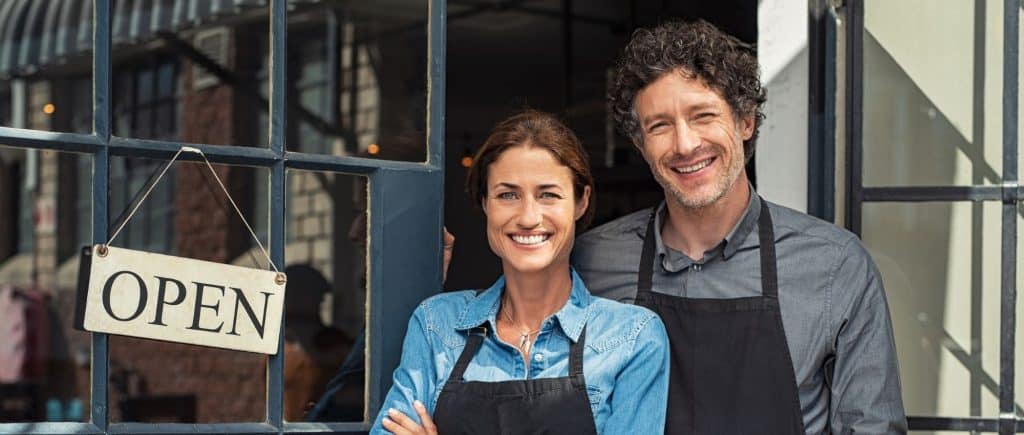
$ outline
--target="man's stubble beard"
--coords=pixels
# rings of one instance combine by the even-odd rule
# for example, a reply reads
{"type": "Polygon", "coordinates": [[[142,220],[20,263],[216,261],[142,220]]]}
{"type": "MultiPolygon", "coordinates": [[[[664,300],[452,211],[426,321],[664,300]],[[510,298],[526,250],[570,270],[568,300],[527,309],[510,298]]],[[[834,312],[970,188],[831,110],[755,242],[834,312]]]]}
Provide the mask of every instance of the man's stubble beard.
{"type": "MultiPolygon", "coordinates": [[[[672,159],[666,159],[651,168],[656,180],[663,188],[666,194],[666,199],[672,199],[684,208],[696,211],[711,206],[724,197],[737,180],[745,165],[745,155],[741,152],[740,156],[734,155],[725,171],[713,181],[713,189],[710,195],[702,197],[695,197],[686,194],[675,184],[660,169],[664,168],[671,173],[668,164],[672,159]]],[[[720,153],[718,159],[724,155],[720,153]]]]}

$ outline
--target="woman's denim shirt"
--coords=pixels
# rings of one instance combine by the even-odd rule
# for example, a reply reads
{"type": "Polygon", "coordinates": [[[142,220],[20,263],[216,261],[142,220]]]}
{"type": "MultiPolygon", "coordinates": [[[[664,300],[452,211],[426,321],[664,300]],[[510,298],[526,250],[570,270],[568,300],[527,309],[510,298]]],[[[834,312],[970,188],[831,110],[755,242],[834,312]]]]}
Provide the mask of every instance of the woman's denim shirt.
{"type": "Polygon", "coordinates": [[[567,305],[544,321],[531,353],[528,368],[518,349],[499,340],[495,335],[496,319],[505,283],[503,276],[483,293],[463,291],[440,294],[427,299],[415,311],[409,323],[400,365],[394,373],[393,382],[372,429],[371,433],[387,433],[381,426],[381,420],[389,408],[393,408],[418,421],[412,403],[416,399],[425,404],[432,416],[440,393],[466,343],[468,330],[489,322],[487,338],[465,372],[466,381],[499,381],[562,377],[568,375],[569,340],[576,342],[585,324],[587,328],[583,361],[588,396],[598,432],[612,434],[662,434],[665,419],[669,376],[669,351],[667,335],[659,317],[648,309],[592,296],[576,273],[571,271],[573,285],[567,305]]]}

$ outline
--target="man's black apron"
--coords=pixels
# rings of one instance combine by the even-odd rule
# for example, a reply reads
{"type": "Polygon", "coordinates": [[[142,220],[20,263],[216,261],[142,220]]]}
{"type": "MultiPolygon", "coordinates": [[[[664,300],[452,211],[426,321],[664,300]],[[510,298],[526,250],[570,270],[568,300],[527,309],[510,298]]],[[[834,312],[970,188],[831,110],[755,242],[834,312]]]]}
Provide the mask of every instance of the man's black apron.
{"type": "Polygon", "coordinates": [[[578,341],[570,344],[568,377],[493,382],[465,381],[463,375],[470,362],[480,348],[487,332],[484,326],[470,332],[466,345],[439,396],[433,418],[440,434],[448,435],[471,434],[533,435],[548,434],[597,434],[587,392],[583,369],[583,356],[586,328],[581,332],[578,341]]]}
{"type": "Polygon", "coordinates": [[[762,296],[729,299],[704,299],[677,297],[651,291],[655,252],[654,212],[648,222],[639,270],[636,304],[652,309],[661,317],[667,330],[671,348],[671,371],[665,434],[804,434],[802,416],[791,358],[784,332],[779,305],[775,249],[772,222],[766,202],[761,198],[759,226],[762,296]]]}

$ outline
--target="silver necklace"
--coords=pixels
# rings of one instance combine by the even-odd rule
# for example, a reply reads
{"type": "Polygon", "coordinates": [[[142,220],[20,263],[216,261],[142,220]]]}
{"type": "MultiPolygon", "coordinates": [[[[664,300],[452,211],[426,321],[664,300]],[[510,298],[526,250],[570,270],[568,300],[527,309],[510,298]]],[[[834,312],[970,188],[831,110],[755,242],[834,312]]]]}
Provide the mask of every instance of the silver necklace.
{"type": "MultiPolygon", "coordinates": [[[[522,329],[520,328],[517,348],[524,356],[528,354],[531,349],[532,345],[531,337],[541,331],[541,328],[534,331],[530,331],[527,329],[522,329]]],[[[506,299],[504,305],[504,313],[506,318],[511,326],[515,327],[516,323],[510,313],[511,309],[511,306],[506,299]]]]}

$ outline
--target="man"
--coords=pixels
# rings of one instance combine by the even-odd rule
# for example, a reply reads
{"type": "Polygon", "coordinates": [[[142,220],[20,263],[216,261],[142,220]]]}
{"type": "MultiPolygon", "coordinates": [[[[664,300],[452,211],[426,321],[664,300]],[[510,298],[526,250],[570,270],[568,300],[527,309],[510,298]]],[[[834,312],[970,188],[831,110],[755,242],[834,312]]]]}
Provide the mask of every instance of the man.
{"type": "Polygon", "coordinates": [[[594,295],[647,306],[662,316],[673,346],[667,434],[906,433],[891,323],[879,273],[860,241],[852,234],[823,221],[760,199],[749,183],[744,167],[753,153],[765,96],[760,84],[756,58],[748,47],[705,22],[665,24],[635,32],[625,50],[609,97],[617,124],[643,155],[666,197],[656,208],[633,213],[595,229],[577,239],[573,262],[594,295]]]}

